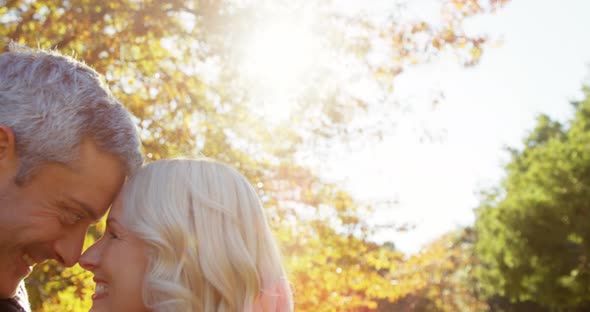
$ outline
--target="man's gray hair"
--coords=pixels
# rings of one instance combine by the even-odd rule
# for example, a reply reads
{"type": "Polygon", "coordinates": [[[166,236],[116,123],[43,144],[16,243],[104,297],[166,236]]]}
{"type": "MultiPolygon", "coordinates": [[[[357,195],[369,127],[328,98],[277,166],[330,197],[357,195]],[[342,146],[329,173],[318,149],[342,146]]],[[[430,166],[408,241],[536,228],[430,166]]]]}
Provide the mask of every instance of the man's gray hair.
{"type": "Polygon", "coordinates": [[[22,184],[39,169],[43,163],[56,162],[68,165],[79,157],[79,146],[83,139],[88,138],[92,139],[100,150],[116,156],[121,162],[128,175],[142,164],[143,160],[139,147],[140,143],[135,126],[130,115],[125,109],[113,96],[99,74],[88,66],[70,57],[62,55],[55,51],[30,49],[16,44],[10,44],[8,52],[0,54],[0,124],[10,127],[15,132],[17,153],[20,161],[19,171],[16,178],[17,183],[22,184]]]}

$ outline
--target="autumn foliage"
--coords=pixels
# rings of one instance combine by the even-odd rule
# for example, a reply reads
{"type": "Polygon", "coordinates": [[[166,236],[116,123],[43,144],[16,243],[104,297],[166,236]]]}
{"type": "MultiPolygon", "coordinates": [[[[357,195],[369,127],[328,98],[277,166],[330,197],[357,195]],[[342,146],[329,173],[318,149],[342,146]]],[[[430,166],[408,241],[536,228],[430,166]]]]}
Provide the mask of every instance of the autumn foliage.
{"type": "MultiPolygon", "coordinates": [[[[356,201],[338,185],[325,182],[311,169],[297,161],[300,152],[313,149],[329,140],[373,139],[374,132],[363,129],[349,130],[349,123],[355,114],[366,113],[371,104],[351,94],[345,84],[337,84],[326,94],[304,94],[298,96],[287,126],[263,119],[254,111],[255,99],[240,84],[238,72],[231,55],[233,40],[244,34],[257,12],[256,1],[213,1],[195,0],[139,1],[117,0],[38,1],[0,0],[0,38],[34,46],[54,48],[83,60],[105,76],[107,82],[117,97],[135,116],[146,158],[150,160],[186,155],[203,155],[227,162],[238,168],[257,188],[270,217],[273,229],[280,242],[293,288],[297,311],[386,311],[398,304],[412,307],[412,302],[422,302],[428,311],[474,311],[486,308],[465,281],[471,274],[472,259],[469,249],[473,235],[466,232],[443,238],[417,255],[406,257],[390,245],[380,245],[368,240],[374,230],[365,218],[373,207],[356,201]],[[205,68],[214,68],[215,75],[208,74],[205,68]]],[[[355,60],[383,92],[392,92],[392,78],[414,64],[427,62],[446,52],[456,53],[463,65],[476,65],[481,56],[488,38],[467,36],[461,29],[461,21],[474,15],[493,12],[507,1],[443,0],[441,25],[419,20],[391,20],[379,23],[361,15],[351,16],[333,9],[334,1],[307,1],[320,12],[327,36],[322,40],[326,47],[355,60]],[[387,46],[386,60],[378,63],[367,64],[367,55],[375,52],[377,40],[387,46]],[[350,30],[359,35],[353,38],[348,35],[350,30]]],[[[36,267],[27,284],[34,311],[88,311],[93,290],[91,274],[77,267],[66,269],[50,262],[36,267]]],[[[88,233],[86,245],[97,239],[103,230],[100,224],[88,233]]],[[[329,69],[309,83],[314,84],[337,75],[329,69]]],[[[276,1],[279,7],[291,9],[292,1],[276,1]]]]}

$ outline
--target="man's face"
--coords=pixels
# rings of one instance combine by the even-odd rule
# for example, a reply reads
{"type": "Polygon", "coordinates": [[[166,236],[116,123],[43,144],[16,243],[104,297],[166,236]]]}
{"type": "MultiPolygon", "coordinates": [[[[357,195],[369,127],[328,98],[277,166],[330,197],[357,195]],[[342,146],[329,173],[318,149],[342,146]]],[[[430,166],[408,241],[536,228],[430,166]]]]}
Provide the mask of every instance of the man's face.
{"type": "Polygon", "coordinates": [[[104,215],[123,183],[124,176],[120,162],[114,156],[99,151],[92,140],[84,140],[80,147],[80,158],[69,166],[52,163],[43,165],[35,175],[22,186],[15,185],[14,178],[18,168],[17,162],[9,163],[10,153],[2,149],[2,129],[0,129],[0,299],[13,296],[20,281],[29,274],[33,265],[49,259],[55,259],[68,267],[78,262],[87,229],[94,222],[104,215]]]}

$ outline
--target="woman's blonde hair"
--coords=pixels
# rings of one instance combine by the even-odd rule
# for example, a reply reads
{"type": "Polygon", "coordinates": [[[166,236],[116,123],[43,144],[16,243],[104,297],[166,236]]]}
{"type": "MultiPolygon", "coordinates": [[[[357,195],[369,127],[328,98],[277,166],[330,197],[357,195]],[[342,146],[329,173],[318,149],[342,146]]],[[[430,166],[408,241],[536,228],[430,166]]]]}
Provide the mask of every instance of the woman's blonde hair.
{"type": "Polygon", "coordinates": [[[269,227],[260,201],[254,189],[238,171],[227,165],[207,159],[158,160],[140,169],[126,184],[124,194],[125,220],[132,232],[145,242],[148,247],[148,261],[143,292],[144,300],[147,306],[156,311],[293,311],[292,299],[285,272],[281,264],[280,253],[269,227]]]}

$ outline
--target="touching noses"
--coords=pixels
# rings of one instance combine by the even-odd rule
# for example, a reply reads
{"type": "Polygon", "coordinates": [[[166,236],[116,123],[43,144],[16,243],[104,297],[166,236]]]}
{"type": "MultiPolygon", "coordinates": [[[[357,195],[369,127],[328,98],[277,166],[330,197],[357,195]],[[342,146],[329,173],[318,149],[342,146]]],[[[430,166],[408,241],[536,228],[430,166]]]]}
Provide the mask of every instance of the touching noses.
{"type": "Polygon", "coordinates": [[[55,242],[54,249],[58,261],[60,261],[64,265],[68,267],[75,265],[78,261],[80,257],[82,250],[85,238],[86,232],[86,227],[79,226],[74,228],[72,232],[67,233],[64,237],[55,242]]]}
{"type": "Polygon", "coordinates": [[[99,244],[101,243],[101,239],[87,249],[81,256],[79,260],[79,264],[85,269],[91,271],[93,271],[98,265],[100,258],[100,248],[99,244]]]}

